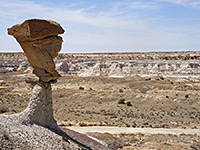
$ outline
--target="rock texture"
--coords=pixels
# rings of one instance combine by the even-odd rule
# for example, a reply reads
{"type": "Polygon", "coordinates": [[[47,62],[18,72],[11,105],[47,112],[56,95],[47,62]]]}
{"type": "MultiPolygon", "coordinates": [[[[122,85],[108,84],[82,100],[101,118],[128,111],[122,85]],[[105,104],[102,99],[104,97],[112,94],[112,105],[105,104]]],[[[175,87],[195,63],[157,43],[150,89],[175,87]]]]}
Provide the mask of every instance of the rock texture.
{"type": "Polygon", "coordinates": [[[35,150],[42,150],[46,149],[53,150],[53,149],[58,150],[78,150],[82,149],[86,150],[89,148],[81,146],[80,146],[72,141],[71,140],[65,141],[62,136],[60,136],[57,134],[47,129],[37,125],[30,126],[22,125],[17,126],[15,125],[8,125],[10,126],[4,125],[5,126],[0,125],[0,149],[3,150],[26,150],[30,149],[35,150]]]}
{"type": "Polygon", "coordinates": [[[29,104],[27,108],[22,112],[17,114],[9,115],[0,115],[0,131],[2,131],[0,139],[1,142],[0,149],[57,149],[89,149],[82,147],[77,143],[72,141],[67,142],[62,138],[69,139],[68,135],[66,134],[58,127],[56,122],[53,117],[52,100],[51,91],[51,87],[50,83],[38,82],[33,88],[32,92],[32,96],[29,104]],[[9,142],[11,144],[5,144],[9,142]]]}
{"type": "Polygon", "coordinates": [[[56,122],[53,117],[52,98],[52,91],[50,83],[45,83],[39,82],[35,85],[34,85],[33,89],[31,94],[32,94],[29,105],[28,106],[23,112],[17,114],[9,115],[1,115],[0,117],[1,121],[6,122],[6,124],[10,124],[21,125],[21,124],[25,125],[29,125],[36,124],[52,129],[57,129],[57,125],[56,122]]]}
{"type": "MultiPolygon", "coordinates": [[[[49,20],[31,19],[32,20],[27,20],[21,24],[14,25],[13,27],[8,29],[8,34],[13,35],[19,43],[26,55],[30,64],[33,68],[33,72],[39,79],[40,80],[44,82],[49,82],[49,81],[58,79],[60,76],[56,70],[55,69],[55,65],[53,61],[53,59],[57,56],[59,51],[61,50],[62,38],[57,34],[61,34],[65,32],[64,31],[61,26],[57,23],[53,21],[49,20]]],[[[34,78],[34,74],[30,74],[30,78],[34,78]]]]}
{"type": "Polygon", "coordinates": [[[11,115],[0,115],[0,150],[14,149],[18,149],[22,150],[26,149],[41,150],[45,149],[66,150],[64,149],[71,150],[81,150],[79,149],[88,150],[96,150],[100,149],[104,150],[108,150],[108,148],[93,140],[83,135],[70,130],[65,129],[61,129],[57,125],[56,121],[54,119],[53,115],[52,102],[51,87],[50,83],[44,83],[38,82],[33,88],[31,97],[30,102],[27,108],[23,112],[11,115]]]}

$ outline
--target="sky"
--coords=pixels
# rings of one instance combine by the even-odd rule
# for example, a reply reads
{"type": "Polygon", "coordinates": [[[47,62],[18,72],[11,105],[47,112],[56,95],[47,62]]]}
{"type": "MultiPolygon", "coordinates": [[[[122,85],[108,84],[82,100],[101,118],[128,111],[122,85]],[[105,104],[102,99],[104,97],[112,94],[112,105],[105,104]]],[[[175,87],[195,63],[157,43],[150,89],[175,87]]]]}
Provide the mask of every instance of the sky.
{"type": "Polygon", "coordinates": [[[0,0],[0,52],[23,52],[21,48],[14,38],[7,34],[7,28],[12,27],[13,25],[21,23],[26,20],[35,18],[42,19],[50,19],[60,23],[65,30],[65,32],[62,36],[64,41],[62,47],[62,53],[96,53],[119,52],[144,52],[183,51],[200,51],[200,0],[0,0]]]}

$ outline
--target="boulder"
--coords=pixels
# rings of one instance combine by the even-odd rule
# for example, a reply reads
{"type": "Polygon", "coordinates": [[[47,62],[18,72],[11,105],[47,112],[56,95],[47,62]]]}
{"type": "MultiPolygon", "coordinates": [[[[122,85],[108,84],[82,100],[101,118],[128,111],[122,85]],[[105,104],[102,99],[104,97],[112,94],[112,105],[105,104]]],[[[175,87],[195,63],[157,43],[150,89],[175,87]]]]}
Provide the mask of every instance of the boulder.
{"type": "Polygon", "coordinates": [[[31,70],[34,75],[30,75],[28,76],[32,79],[33,78],[37,80],[40,80],[44,82],[48,82],[57,80],[60,76],[60,75],[55,69],[55,65],[53,59],[57,57],[58,53],[61,49],[61,45],[63,41],[61,37],[57,35],[60,34],[64,33],[64,31],[62,27],[57,23],[53,21],[49,20],[33,19],[29,19],[31,20],[27,20],[21,24],[14,25],[13,27],[9,28],[8,29],[8,34],[14,36],[19,43],[28,59],[29,62],[33,69],[31,70]],[[38,78],[35,78],[35,74],[36,76],[38,78]]]}
{"type": "Polygon", "coordinates": [[[15,25],[11,28],[8,28],[8,33],[9,35],[13,35],[17,40],[21,42],[24,41],[32,41],[42,39],[46,37],[55,36],[59,35],[57,34],[62,34],[64,33],[64,29],[56,22],[51,20],[33,19],[32,19],[24,21],[22,24],[19,24],[15,25]]]}

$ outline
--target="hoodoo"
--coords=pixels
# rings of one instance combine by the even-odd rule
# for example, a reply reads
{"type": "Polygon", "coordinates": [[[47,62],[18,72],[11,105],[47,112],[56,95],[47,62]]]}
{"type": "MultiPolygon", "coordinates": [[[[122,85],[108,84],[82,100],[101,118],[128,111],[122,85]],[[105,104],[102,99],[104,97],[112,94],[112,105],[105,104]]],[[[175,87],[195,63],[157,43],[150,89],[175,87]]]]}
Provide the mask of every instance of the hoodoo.
{"type": "MultiPolygon", "coordinates": [[[[64,33],[63,28],[57,23],[51,20],[31,19],[32,20],[27,20],[21,24],[14,25],[14,26],[8,29],[8,34],[14,36],[22,48],[32,68],[32,72],[29,76],[28,83],[30,83],[33,87],[29,104],[27,108],[23,112],[11,115],[0,115],[0,149],[38,149],[67,149],[71,150],[82,149],[100,149],[104,150],[109,149],[108,148],[95,141],[89,139],[89,142],[85,144],[73,139],[70,135],[71,133],[75,134],[75,133],[66,129],[69,133],[68,134],[58,127],[57,123],[53,117],[52,96],[52,91],[51,84],[57,81],[60,76],[58,72],[56,71],[55,66],[53,59],[57,57],[59,51],[61,50],[62,38],[57,35],[64,33]],[[87,144],[89,143],[89,147],[87,144]]],[[[81,136],[80,134],[76,133],[77,136],[81,136]]],[[[88,141],[88,137],[85,136],[85,137],[88,141]]]]}

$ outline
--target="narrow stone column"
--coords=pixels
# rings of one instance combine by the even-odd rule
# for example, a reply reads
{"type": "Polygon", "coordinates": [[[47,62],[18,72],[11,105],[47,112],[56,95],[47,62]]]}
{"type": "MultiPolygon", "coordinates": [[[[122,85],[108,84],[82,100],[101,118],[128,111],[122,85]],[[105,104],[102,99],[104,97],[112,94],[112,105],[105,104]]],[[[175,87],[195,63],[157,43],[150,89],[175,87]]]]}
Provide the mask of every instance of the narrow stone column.
{"type": "Polygon", "coordinates": [[[21,113],[19,115],[19,122],[23,123],[21,124],[26,124],[26,125],[35,123],[42,126],[49,128],[55,128],[57,125],[55,120],[53,116],[52,94],[51,84],[49,83],[42,82],[38,82],[33,88],[29,104],[27,108],[21,113]]]}

